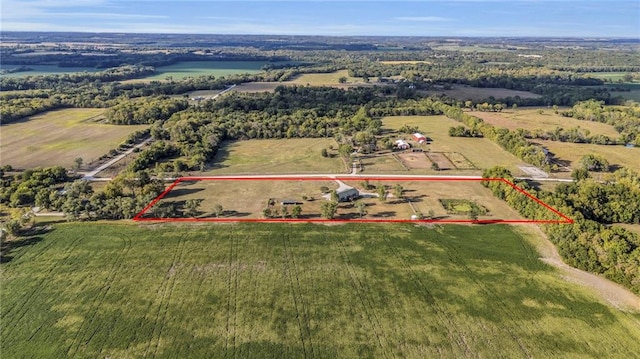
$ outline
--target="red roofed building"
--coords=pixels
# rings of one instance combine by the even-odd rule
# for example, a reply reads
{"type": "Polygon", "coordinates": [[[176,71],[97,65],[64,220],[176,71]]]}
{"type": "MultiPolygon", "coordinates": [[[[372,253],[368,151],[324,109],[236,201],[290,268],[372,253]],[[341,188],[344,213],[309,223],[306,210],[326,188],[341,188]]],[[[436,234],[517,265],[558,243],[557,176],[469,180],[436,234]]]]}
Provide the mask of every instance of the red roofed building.
{"type": "Polygon", "coordinates": [[[413,139],[420,144],[425,143],[427,141],[425,136],[419,133],[414,133],[413,135],[413,139]]]}

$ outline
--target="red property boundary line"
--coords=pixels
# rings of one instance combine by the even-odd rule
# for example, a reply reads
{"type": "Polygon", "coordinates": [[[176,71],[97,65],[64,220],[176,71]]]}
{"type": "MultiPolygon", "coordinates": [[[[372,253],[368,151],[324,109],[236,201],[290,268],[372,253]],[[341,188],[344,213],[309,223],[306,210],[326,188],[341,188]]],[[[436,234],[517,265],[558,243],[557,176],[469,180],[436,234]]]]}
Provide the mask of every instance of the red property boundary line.
{"type": "Polygon", "coordinates": [[[573,220],[516,185],[512,182],[503,178],[475,178],[453,177],[372,177],[359,176],[347,177],[341,176],[330,177],[326,176],[292,177],[283,176],[263,177],[239,176],[223,176],[219,177],[182,177],[177,179],[132,219],[136,221],[165,222],[252,222],[275,223],[299,223],[304,222],[327,223],[461,223],[484,224],[507,223],[548,224],[573,224],[573,220]],[[327,181],[337,180],[344,181],[362,180],[377,181],[454,181],[458,182],[469,181],[490,181],[503,182],[560,217],[560,220],[519,220],[501,219],[479,220],[449,219],[424,219],[420,220],[402,219],[274,219],[246,218],[143,218],[147,211],[162,199],[175,187],[182,182],[199,181],[205,180],[226,181],[327,181]]]}

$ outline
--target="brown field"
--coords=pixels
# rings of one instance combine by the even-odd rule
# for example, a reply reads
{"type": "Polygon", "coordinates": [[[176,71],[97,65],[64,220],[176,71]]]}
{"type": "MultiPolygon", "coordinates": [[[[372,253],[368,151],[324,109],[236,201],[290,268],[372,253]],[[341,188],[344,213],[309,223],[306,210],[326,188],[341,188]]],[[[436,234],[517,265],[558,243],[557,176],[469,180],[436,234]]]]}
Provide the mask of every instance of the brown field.
{"type": "Polygon", "coordinates": [[[427,155],[427,156],[430,161],[437,164],[439,169],[442,170],[448,170],[455,169],[455,167],[453,163],[442,153],[438,152],[429,152],[425,154],[427,155]]]}
{"type": "Polygon", "coordinates": [[[528,109],[505,110],[499,113],[474,111],[468,113],[474,116],[481,118],[486,122],[497,127],[501,127],[513,130],[520,128],[533,131],[538,129],[545,130],[552,130],[557,127],[561,127],[565,129],[579,127],[583,129],[589,130],[592,135],[599,134],[615,138],[619,137],[619,133],[611,126],[606,124],[590,121],[583,121],[555,114],[552,109],[542,108],[544,114],[539,114],[537,109],[528,109]]]}
{"type": "MultiPolygon", "coordinates": [[[[497,165],[505,166],[511,170],[514,175],[519,175],[521,172],[518,166],[524,164],[521,160],[504,150],[496,144],[487,139],[481,138],[470,138],[450,137],[447,132],[451,126],[458,126],[460,123],[444,116],[391,116],[382,118],[383,124],[383,130],[396,131],[404,125],[417,126],[422,133],[433,140],[431,144],[422,146],[425,150],[427,149],[432,152],[459,153],[472,163],[477,169],[485,169],[497,165]]],[[[481,171],[464,170],[460,174],[469,174],[480,173],[481,171]]],[[[401,134],[399,138],[410,136],[406,134],[401,134]]],[[[435,171],[429,170],[428,173],[436,173],[435,171]]],[[[453,170],[449,173],[455,173],[453,170]]]]}
{"type": "Polygon", "coordinates": [[[273,92],[277,86],[281,86],[285,84],[282,82],[247,82],[236,86],[233,91],[249,93],[268,92],[273,92]]]}
{"type": "Polygon", "coordinates": [[[428,155],[423,152],[403,152],[395,154],[402,162],[407,168],[412,169],[428,169],[431,167],[432,163],[428,157],[428,155]]]}
{"type": "Polygon", "coordinates": [[[345,173],[347,169],[342,159],[337,154],[337,150],[329,151],[333,156],[329,158],[321,157],[321,150],[332,146],[337,149],[338,145],[333,138],[305,138],[303,139],[279,139],[240,141],[227,142],[221,147],[207,171],[198,174],[214,175],[221,174],[269,174],[288,173],[292,174],[299,173],[345,173]]]}
{"type": "Polygon", "coordinates": [[[611,165],[626,167],[640,173],[640,148],[629,148],[622,146],[610,146],[591,144],[581,144],[553,141],[533,140],[532,142],[543,146],[553,153],[557,159],[571,167],[576,166],[583,156],[589,154],[598,154],[603,156],[608,160],[611,165]]]}
{"type": "MultiPolygon", "coordinates": [[[[270,198],[276,201],[274,208],[282,209],[281,200],[293,200],[301,202],[302,212],[301,218],[314,219],[321,219],[321,204],[325,201],[320,190],[321,185],[335,190],[338,186],[336,181],[262,180],[222,181],[203,181],[181,182],[159,204],[171,201],[183,202],[188,199],[203,198],[199,218],[213,218],[213,206],[220,203],[225,211],[224,218],[253,219],[262,218],[262,212],[270,198]],[[315,198],[311,201],[301,199],[302,195],[315,198]]],[[[381,202],[376,196],[365,195],[376,190],[364,191],[361,180],[345,180],[344,183],[366,193],[361,200],[366,204],[368,213],[365,218],[374,219],[409,219],[417,211],[427,215],[431,210],[438,219],[467,219],[465,215],[452,215],[447,213],[440,203],[438,199],[469,199],[488,209],[488,213],[478,219],[522,219],[518,213],[493,196],[490,191],[477,182],[421,181],[371,181],[372,185],[386,185],[390,194],[386,202],[381,202]],[[400,183],[405,190],[404,198],[400,199],[394,197],[392,187],[400,183]]],[[[352,202],[339,203],[336,219],[355,219],[360,217],[352,202]]]]}
{"type": "Polygon", "coordinates": [[[91,119],[106,111],[103,109],[65,109],[46,112],[32,116],[20,122],[2,125],[0,133],[0,147],[2,164],[9,164],[16,168],[29,168],[59,165],[72,168],[74,159],[78,157],[84,158],[84,163],[88,163],[116,147],[127,138],[130,133],[148,127],[143,125],[129,126],[108,125],[95,122],[91,119]]]}
{"type": "Polygon", "coordinates": [[[477,88],[464,85],[453,85],[453,89],[449,90],[440,89],[421,91],[419,92],[429,95],[433,95],[444,94],[448,96],[462,101],[471,100],[476,101],[486,99],[492,96],[497,99],[502,98],[518,96],[522,98],[537,98],[541,96],[530,92],[498,88],[477,88]]]}

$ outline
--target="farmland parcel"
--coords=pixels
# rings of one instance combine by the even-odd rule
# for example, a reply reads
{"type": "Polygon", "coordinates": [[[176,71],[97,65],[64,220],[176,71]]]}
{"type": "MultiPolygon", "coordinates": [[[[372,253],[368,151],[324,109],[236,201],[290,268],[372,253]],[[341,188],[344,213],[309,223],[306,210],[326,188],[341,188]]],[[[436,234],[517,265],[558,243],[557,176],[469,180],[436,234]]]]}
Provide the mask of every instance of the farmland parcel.
{"type": "Polygon", "coordinates": [[[640,315],[612,309],[581,287],[564,281],[556,271],[539,260],[528,241],[508,226],[448,226],[432,229],[401,225],[356,225],[340,226],[255,224],[202,226],[139,226],[94,224],[61,224],[49,233],[28,240],[31,245],[19,246],[9,252],[2,267],[1,317],[3,357],[250,357],[406,357],[413,358],[436,357],[632,357],[640,351],[640,315]]]}

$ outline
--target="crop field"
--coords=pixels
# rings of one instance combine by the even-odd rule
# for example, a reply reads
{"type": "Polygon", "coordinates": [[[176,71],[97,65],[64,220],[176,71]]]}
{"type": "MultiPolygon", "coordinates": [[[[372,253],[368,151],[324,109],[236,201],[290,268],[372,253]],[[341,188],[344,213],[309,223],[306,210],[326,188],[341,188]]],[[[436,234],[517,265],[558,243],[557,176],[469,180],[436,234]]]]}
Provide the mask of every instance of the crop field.
{"type": "Polygon", "coordinates": [[[604,156],[609,162],[612,165],[624,166],[635,171],[640,171],[640,161],[637,160],[640,156],[640,148],[629,148],[622,146],[611,146],[591,144],[580,144],[554,141],[534,140],[532,142],[542,145],[555,155],[555,157],[561,161],[567,162],[570,167],[578,165],[580,160],[584,155],[591,154],[598,154],[604,156]]]}
{"type": "Polygon", "coordinates": [[[330,145],[337,149],[337,143],[331,138],[308,138],[306,139],[284,139],[239,141],[227,142],[220,148],[208,171],[203,173],[207,175],[230,174],[241,174],[316,173],[346,173],[346,167],[343,161],[337,154],[337,150],[328,150],[332,157],[325,158],[320,155],[323,148],[329,149],[330,145]]]}
{"type": "Polygon", "coordinates": [[[260,72],[265,63],[261,61],[189,61],[156,68],[156,74],[141,79],[131,80],[129,82],[152,81],[163,81],[170,77],[174,80],[180,80],[189,77],[207,76],[211,75],[217,77],[248,73],[251,74],[260,72]]]}
{"type": "MultiPolygon", "coordinates": [[[[383,129],[398,131],[403,125],[417,126],[422,134],[434,140],[430,145],[423,145],[424,148],[434,152],[458,153],[463,156],[476,167],[480,169],[489,168],[496,165],[504,166],[510,169],[516,175],[521,172],[518,166],[524,164],[521,160],[507,152],[494,143],[487,139],[481,138],[472,138],[450,137],[448,133],[449,128],[453,126],[459,126],[460,123],[444,116],[392,116],[382,118],[383,129]]],[[[475,172],[466,170],[460,173],[468,174],[472,174],[475,172]]],[[[399,136],[409,138],[408,134],[399,136]]],[[[446,174],[456,173],[448,170],[446,174]]]]}
{"type": "Polygon", "coordinates": [[[166,225],[138,226],[126,224],[56,224],[51,231],[14,244],[0,267],[2,281],[0,322],[4,332],[0,340],[3,357],[107,357],[210,358],[235,357],[277,357],[360,358],[397,357],[416,358],[517,357],[632,358],[640,351],[640,314],[620,311],[603,303],[590,290],[564,280],[560,273],[539,260],[529,238],[509,226],[437,226],[432,228],[403,225],[355,225],[337,226],[261,224],[181,226],[166,225]]]}
{"type": "Polygon", "coordinates": [[[486,99],[492,96],[497,99],[502,98],[518,96],[522,98],[537,98],[541,96],[531,92],[507,89],[499,88],[482,88],[472,87],[465,85],[454,85],[451,90],[440,89],[434,90],[424,90],[419,92],[429,95],[445,94],[450,97],[464,101],[469,100],[473,100],[477,101],[486,99]]]}
{"type": "Polygon", "coordinates": [[[47,112],[32,116],[19,122],[2,125],[0,133],[0,150],[3,164],[9,164],[16,168],[23,168],[46,167],[56,165],[71,167],[77,157],[83,158],[86,164],[116,147],[127,138],[130,133],[148,127],[143,125],[127,126],[112,125],[97,123],[91,119],[104,112],[104,109],[64,109],[47,112]]]}
{"type": "Polygon", "coordinates": [[[540,129],[546,131],[551,131],[558,127],[566,129],[578,127],[585,130],[589,130],[592,135],[600,134],[614,138],[618,138],[620,134],[610,125],[598,122],[590,121],[583,121],[555,114],[552,109],[542,108],[543,114],[538,113],[539,109],[527,108],[528,109],[506,110],[499,112],[485,112],[477,111],[469,112],[469,114],[480,118],[492,125],[513,130],[520,128],[533,131],[540,129]]]}
{"type": "Polygon", "coordinates": [[[433,63],[431,61],[419,60],[391,60],[387,61],[377,61],[380,63],[386,65],[392,65],[411,64],[429,64],[433,63]]]}
{"type": "MultiPolygon", "coordinates": [[[[92,67],[59,67],[56,65],[26,65],[26,67],[33,69],[29,71],[24,71],[4,74],[0,75],[0,77],[20,77],[42,75],[51,75],[68,73],[85,72],[97,72],[105,70],[92,67]]],[[[18,65],[6,65],[3,66],[9,69],[19,67],[18,65]]]]}

